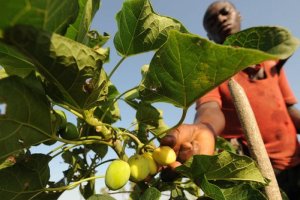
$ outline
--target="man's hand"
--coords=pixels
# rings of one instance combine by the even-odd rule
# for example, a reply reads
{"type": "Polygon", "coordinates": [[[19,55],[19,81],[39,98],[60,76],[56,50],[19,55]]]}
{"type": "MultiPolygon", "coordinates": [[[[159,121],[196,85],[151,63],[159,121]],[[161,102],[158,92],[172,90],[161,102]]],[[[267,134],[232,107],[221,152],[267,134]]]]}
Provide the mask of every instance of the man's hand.
{"type": "Polygon", "coordinates": [[[163,138],[160,140],[161,146],[169,146],[173,148],[177,155],[177,161],[183,163],[187,160],[193,155],[199,154],[210,155],[214,154],[215,146],[215,138],[213,133],[211,129],[209,129],[206,125],[200,124],[196,124],[190,125],[186,124],[182,124],[182,125],[170,132],[163,138]]]}
{"type": "Polygon", "coordinates": [[[162,180],[166,182],[173,181],[180,176],[174,169],[179,166],[186,161],[192,156],[197,154],[212,155],[215,149],[215,137],[211,129],[209,129],[206,125],[200,124],[194,125],[182,124],[177,128],[170,132],[164,137],[160,141],[161,146],[169,146],[174,149],[177,156],[177,161],[163,168],[160,175],[162,180]]]}

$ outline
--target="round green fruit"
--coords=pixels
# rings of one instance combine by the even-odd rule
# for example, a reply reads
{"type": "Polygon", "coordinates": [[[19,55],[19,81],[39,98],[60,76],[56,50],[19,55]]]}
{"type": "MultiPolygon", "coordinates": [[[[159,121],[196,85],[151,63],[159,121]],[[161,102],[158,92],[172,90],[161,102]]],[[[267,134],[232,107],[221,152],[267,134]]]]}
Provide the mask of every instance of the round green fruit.
{"type": "Polygon", "coordinates": [[[168,165],[176,161],[176,154],[172,148],[168,146],[163,146],[156,148],[153,152],[153,159],[159,164],[165,166],[163,165],[168,165]]]}
{"type": "Polygon", "coordinates": [[[156,163],[153,158],[152,153],[148,152],[144,152],[146,153],[142,154],[147,160],[148,161],[148,165],[150,173],[150,175],[155,175],[157,173],[158,169],[158,167],[156,163]]]}
{"type": "Polygon", "coordinates": [[[63,139],[70,140],[78,139],[80,136],[80,134],[76,126],[73,124],[69,122],[67,122],[66,127],[65,129],[59,131],[60,135],[63,139]]]}
{"type": "Polygon", "coordinates": [[[130,177],[130,167],[128,163],[122,160],[120,160],[119,159],[111,162],[106,171],[105,178],[105,183],[107,187],[111,190],[117,190],[123,187],[128,181],[130,177]]]}
{"type": "Polygon", "coordinates": [[[148,161],[145,157],[141,155],[135,154],[128,159],[128,163],[130,167],[131,174],[130,175],[130,179],[134,182],[138,182],[143,180],[150,174],[150,170],[148,165],[148,161]]]}
{"type": "Polygon", "coordinates": [[[67,118],[65,113],[61,110],[54,110],[54,114],[56,118],[56,123],[58,130],[63,129],[65,129],[67,124],[67,118]]]}

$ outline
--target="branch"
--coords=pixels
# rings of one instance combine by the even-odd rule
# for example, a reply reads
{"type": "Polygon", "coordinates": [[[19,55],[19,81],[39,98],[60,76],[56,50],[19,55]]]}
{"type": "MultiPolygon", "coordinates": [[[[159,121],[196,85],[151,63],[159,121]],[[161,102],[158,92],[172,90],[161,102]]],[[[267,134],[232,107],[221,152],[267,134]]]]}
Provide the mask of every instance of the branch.
{"type": "Polygon", "coordinates": [[[229,87],[238,116],[246,138],[251,156],[258,164],[258,166],[263,176],[267,178],[272,181],[265,187],[266,196],[267,194],[268,199],[273,200],[282,200],[281,194],[278,185],[271,163],[264,144],[257,123],[252,109],[250,105],[247,97],[242,87],[234,80],[230,78],[229,83],[229,87]]]}

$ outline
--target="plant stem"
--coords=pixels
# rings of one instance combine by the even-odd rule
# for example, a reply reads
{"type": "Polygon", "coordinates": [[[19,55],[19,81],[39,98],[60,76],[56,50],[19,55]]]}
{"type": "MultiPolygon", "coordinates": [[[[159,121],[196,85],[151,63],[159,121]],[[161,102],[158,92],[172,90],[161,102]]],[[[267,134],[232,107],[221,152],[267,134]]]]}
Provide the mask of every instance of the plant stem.
{"type": "Polygon", "coordinates": [[[260,131],[255,118],[253,111],[246,95],[243,89],[234,79],[230,79],[228,84],[238,116],[246,138],[251,156],[257,163],[260,170],[263,176],[267,178],[272,181],[265,187],[265,191],[269,200],[282,200],[281,194],[278,185],[271,163],[261,136],[260,131]]]}
{"type": "Polygon", "coordinates": [[[114,141],[114,142],[112,147],[114,151],[115,151],[119,158],[125,161],[129,160],[128,159],[128,157],[125,152],[123,148],[123,147],[122,143],[118,140],[114,141]]]}
{"type": "Polygon", "coordinates": [[[55,191],[66,190],[70,190],[76,187],[80,184],[84,182],[100,178],[104,178],[106,176],[101,175],[103,176],[96,176],[90,177],[83,179],[80,180],[76,182],[74,182],[68,185],[56,188],[46,188],[45,191],[55,191]]]}
{"type": "Polygon", "coordinates": [[[99,166],[108,162],[111,162],[115,160],[116,159],[110,159],[105,161],[104,161],[96,165],[95,164],[95,168],[99,167],[99,166]]]}
{"type": "MultiPolygon", "coordinates": [[[[56,135],[55,140],[65,143],[70,144],[80,145],[89,144],[97,143],[101,144],[105,144],[109,146],[112,146],[111,142],[107,142],[102,140],[104,138],[97,136],[88,136],[82,137],[85,139],[81,140],[69,140],[63,139],[59,137],[58,138],[56,135]]],[[[80,139],[82,139],[81,137],[80,139]]]]}
{"type": "Polygon", "coordinates": [[[58,150],[59,150],[65,146],[67,144],[63,144],[59,146],[54,149],[53,149],[49,152],[46,154],[49,155],[53,153],[58,150]]]}
{"type": "Polygon", "coordinates": [[[109,80],[111,77],[121,64],[127,57],[122,57],[121,59],[116,65],[110,73],[108,77],[109,80]]]}
{"type": "Polygon", "coordinates": [[[83,115],[77,111],[73,109],[66,105],[57,103],[54,105],[56,105],[70,112],[79,118],[83,119],[83,115]]]}
{"type": "Polygon", "coordinates": [[[122,135],[125,135],[131,138],[138,146],[142,144],[140,140],[134,135],[130,133],[126,132],[123,132],[122,135]]]}
{"type": "Polygon", "coordinates": [[[80,146],[78,145],[71,145],[73,146],[69,146],[65,148],[63,148],[63,149],[52,156],[51,157],[53,158],[68,150],[77,146],[80,146]]]}
{"type": "Polygon", "coordinates": [[[144,145],[142,148],[143,148],[155,139],[168,132],[182,124],[186,116],[188,108],[187,110],[187,108],[183,108],[181,117],[177,124],[174,126],[161,132],[162,133],[159,133],[152,138],[146,143],[144,145]]]}
{"type": "Polygon", "coordinates": [[[137,145],[136,152],[140,152],[140,150],[144,148],[144,146],[142,142],[137,138],[139,137],[136,137],[136,136],[132,134],[127,132],[123,132],[122,135],[125,135],[131,138],[136,144],[137,145]]]}
{"type": "Polygon", "coordinates": [[[129,92],[133,90],[138,88],[138,86],[135,87],[130,89],[124,92],[114,99],[107,108],[103,114],[100,120],[103,121],[105,116],[110,109],[109,108],[118,100],[123,96],[129,92]]]}

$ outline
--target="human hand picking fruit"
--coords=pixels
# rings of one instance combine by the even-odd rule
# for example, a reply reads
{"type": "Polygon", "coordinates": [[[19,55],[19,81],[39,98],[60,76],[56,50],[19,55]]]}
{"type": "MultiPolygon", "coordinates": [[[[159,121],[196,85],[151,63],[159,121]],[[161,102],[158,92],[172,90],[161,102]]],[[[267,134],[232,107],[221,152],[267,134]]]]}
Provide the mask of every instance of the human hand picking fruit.
{"type": "MultiPolygon", "coordinates": [[[[199,154],[206,155],[213,155],[215,148],[215,137],[211,130],[204,125],[191,125],[183,124],[178,127],[170,132],[163,138],[162,138],[160,142],[161,146],[168,146],[172,148],[175,152],[177,156],[176,160],[183,163],[188,160],[191,156],[199,154]]],[[[173,166],[177,168],[178,164],[173,166]]],[[[168,165],[172,167],[173,165],[168,165]]]]}

